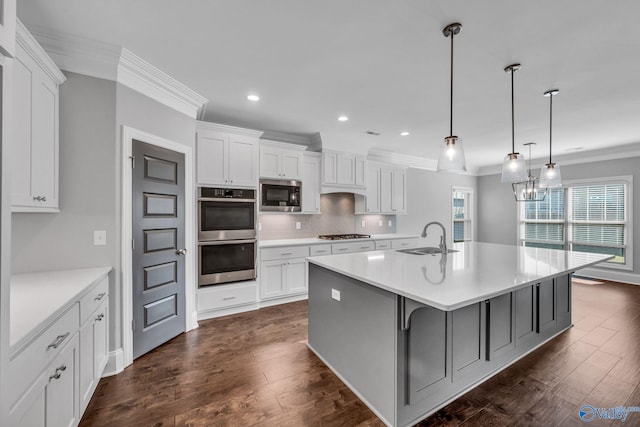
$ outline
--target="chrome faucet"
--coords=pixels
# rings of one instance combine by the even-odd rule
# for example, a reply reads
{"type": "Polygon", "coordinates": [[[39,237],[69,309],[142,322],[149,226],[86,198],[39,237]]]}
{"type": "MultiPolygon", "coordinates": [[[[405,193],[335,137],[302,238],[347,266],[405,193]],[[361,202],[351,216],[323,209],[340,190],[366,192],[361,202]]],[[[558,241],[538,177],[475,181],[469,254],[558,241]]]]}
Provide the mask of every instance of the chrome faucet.
{"type": "Polygon", "coordinates": [[[439,247],[442,252],[446,254],[447,253],[446,236],[446,229],[440,222],[434,221],[427,223],[424,228],[421,236],[424,238],[427,236],[427,229],[430,225],[434,224],[440,226],[442,229],[442,235],[441,235],[439,247]]]}

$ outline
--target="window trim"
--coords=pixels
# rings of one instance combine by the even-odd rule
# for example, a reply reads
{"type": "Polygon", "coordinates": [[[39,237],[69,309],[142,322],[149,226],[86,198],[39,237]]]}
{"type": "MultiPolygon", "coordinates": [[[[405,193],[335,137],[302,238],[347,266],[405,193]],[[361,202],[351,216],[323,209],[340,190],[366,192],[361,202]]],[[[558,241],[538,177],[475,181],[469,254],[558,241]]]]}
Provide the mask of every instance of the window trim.
{"type": "MultiPolygon", "coordinates": [[[[522,219],[524,206],[519,202],[517,210],[518,231],[517,240],[519,246],[523,246],[525,241],[522,237],[520,226],[526,222],[535,222],[550,223],[555,222],[564,224],[563,242],[564,250],[569,250],[572,243],[569,239],[572,224],[623,224],[625,227],[624,242],[625,254],[625,264],[605,262],[599,264],[598,267],[610,269],[633,271],[633,198],[633,175],[577,179],[563,181],[563,190],[565,193],[565,216],[564,220],[554,220],[542,221],[530,220],[526,221],[522,219]],[[574,221],[569,219],[571,212],[571,201],[568,195],[568,188],[590,185],[620,184],[624,184],[625,216],[624,221],[617,221],[607,222],[582,220],[574,221]]],[[[604,244],[600,245],[592,245],[605,247],[609,245],[604,244]]]]}
{"type": "Polygon", "coordinates": [[[472,187],[451,186],[451,243],[457,243],[473,241],[473,215],[474,191],[472,187]],[[467,214],[463,219],[455,219],[454,214],[453,194],[457,192],[468,194],[468,202],[465,210],[467,214]],[[463,240],[458,242],[454,241],[454,231],[456,222],[463,222],[464,224],[465,236],[463,240]]]}

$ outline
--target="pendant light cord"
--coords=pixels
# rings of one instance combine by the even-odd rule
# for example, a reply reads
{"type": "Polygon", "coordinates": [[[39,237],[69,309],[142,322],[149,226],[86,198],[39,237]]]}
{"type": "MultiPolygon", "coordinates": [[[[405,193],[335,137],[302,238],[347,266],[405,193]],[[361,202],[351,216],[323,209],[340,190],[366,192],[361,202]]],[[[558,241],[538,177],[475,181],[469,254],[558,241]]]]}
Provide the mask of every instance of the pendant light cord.
{"type": "Polygon", "coordinates": [[[512,130],[512,154],[515,153],[515,139],[514,126],[515,128],[514,121],[514,80],[515,68],[511,68],[511,108],[512,130]]]}
{"type": "Polygon", "coordinates": [[[549,99],[550,97],[550,127],[549,144],[550,148],[549,149],[549,164],[553,163],[552,162],[552,104],[553,94],[550,94],[549,99]]]}
{"type": "Polygon", "coordinates": [[[453,130],[452,132],[453,126],[453,65],[454,43],[454,29],[451,32],[451,47],[450,70],[450,136],[453,136],[453,130]]]}

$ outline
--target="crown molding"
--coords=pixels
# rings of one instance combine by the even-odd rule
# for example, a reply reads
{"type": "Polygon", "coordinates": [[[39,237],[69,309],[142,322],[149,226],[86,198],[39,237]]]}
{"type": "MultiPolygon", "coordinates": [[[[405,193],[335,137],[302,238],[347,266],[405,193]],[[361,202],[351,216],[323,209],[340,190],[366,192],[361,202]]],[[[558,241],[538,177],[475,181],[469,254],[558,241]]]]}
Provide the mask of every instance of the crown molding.
{"type": "MultiPolygon", "coordinates": [[[[627,144],[614,146],[608,148],[584,151],[577,153],[558,155],[554,155],[553,159],[559,166],[581,164],[636,157],[640,157],[640,143],[627,144]]],[[[502,165],[492,165],[479,168],[477,175],[482,176],[500,174],[502,165]]],[[[547,163],[547,158],[531,159],[531,170],[537,170],[547,163]]]]}
{"type": "Polygon", "coordinates": [[[124,47],[37,27],[32,27],[31,32],[35,39],[44,49],[61,69],[93,77],[115,81],[163,104],[195,119],[208,100],[124,47]]]}
{"type": "Polygon", "coordinates": [[[288,142],[278,141],[262,138],[261,137],[260,142],[261,145],[266,145],[275,148],[298,151],[305,151],[307,148],[307,146],[288,142]]]}
{"type": "Polygon", "coordinates": [[[26,51],[26,52],[46,74],[50,78],[58,85],[62,84],[67,79],[60,70],[54,61],[41,46],[20,20],[16,19],[16,44],[26,51]]]}
{"type": "Polygon", "coordinates": [[[201,121],[196,121],[196,131],[212,131],[216,132],[229,133],[244,136],[256,138],[260,138],[264,132],[254,130],[226,125],[207,122],[201,121]]]}
{"type": "Polygon", "coordinates": [[[409,155],[371,148],[367,156],[368,160],[399,165],[409,167],[434,171],[437,171],[437,161],[432,159],[409,155]]]}
{"type": "Polygon", "coordinates": [[[302,145],[306,147],[311,145],[313,142],[313,135],[309,135],[288,133],[275,131],[265,131],[262,137],[262,139],[287,143],[293,144],[302,145]]]}

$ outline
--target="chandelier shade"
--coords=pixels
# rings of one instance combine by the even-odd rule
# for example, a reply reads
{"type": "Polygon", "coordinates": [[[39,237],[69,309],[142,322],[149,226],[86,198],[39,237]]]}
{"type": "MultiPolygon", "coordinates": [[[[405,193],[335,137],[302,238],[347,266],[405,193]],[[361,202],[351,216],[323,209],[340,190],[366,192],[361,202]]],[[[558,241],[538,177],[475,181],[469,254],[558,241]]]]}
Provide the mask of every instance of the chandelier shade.
{"type": "Polygon", "coordinates": [[[501,181],[503,183],[511,183],[525,181],[527,178],[527,172],[525,164],[524,157],[515,151],[515,137],[514,90],[514,73],[521,68],[521,64],[516,63],[508,66],[503,70],[511,75],[511,140],[512,144],[511,152],[505,156],[503,163],[501,181]]]}
{"type": "Polygon", "coordinates": [[[555,188],[562,187],[562,178],[560,166],[552,161],[552,117],[553,119],[552,110],[552,103],[553,97],[559,93],[559,89],[553,89],[544,93],[544,96],[549,98],[549,162],[542,167],[540,173],[540,185],[549,188],[555,188]]]}

